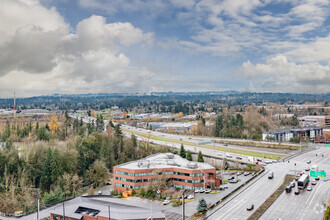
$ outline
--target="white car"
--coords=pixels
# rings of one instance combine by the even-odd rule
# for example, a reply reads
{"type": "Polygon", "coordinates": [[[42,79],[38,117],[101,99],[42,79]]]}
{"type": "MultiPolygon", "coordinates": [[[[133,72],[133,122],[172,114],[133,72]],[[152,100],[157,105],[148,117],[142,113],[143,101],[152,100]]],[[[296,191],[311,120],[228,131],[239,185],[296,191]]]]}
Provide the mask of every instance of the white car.
{"type": "Polygon", "coordinates": [[[191,194],[189,195],[188,195],[187,199],[193,199],[194,197],[195,196],[191,194]]]}
{"type": "Polygon", "coordinates": [[[102,191],[98,191],[98,195],[102,195],[102,191]]]}
{"type": "Polygon", "coordinates": [[[205,193],[209,193],[213,190],[210,189],[207,189],[206,188],[205,193]]]}
{"type": "Polygon", "coordinates": [[[195,189],[195,193],[199,193],[201,191],[199,189],[195,189]]]}
{"type": "Polygon", "coordinates": [[[232,155],[228,154],[226,154],[226,157],[230,158],[234,157],[232,155]]]}
{"type": "Polygon", "coordinates": [[[169,204],[171,201],[167,199],[165,200],[164,200],[162,204],[165,205],[169,204]]]}

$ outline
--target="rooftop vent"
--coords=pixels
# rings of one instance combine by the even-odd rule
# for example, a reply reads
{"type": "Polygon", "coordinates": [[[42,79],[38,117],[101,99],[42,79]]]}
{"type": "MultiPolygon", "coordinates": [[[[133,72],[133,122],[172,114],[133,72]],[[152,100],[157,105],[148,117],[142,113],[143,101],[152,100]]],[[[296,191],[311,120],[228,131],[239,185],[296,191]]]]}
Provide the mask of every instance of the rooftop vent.
{"type": "Polygon", "coordinates": [[[197,163],[193,162],[189,162],[187,165],[188,168],[193,169],[199,168],[198,167],[197,163]]]}
{"type": "Polygon", "coordinates": [[[173,166],[178,166],[178,164],[173,160],[169,160],[168,162],[167,160],[167,164],[173,166]]]}
{"type": "Polygon", "coordinates": [[[167,160],[168,159],[173,159],[174,158],[174,154],[170,153],[166,153],[167,160]]]}
{"type": "Polygon", "coordinates": [[[150,161],[148,160],[140,160],[138,163],[138,167],[145,167],[149,168],[150,164],[150,161]]]}

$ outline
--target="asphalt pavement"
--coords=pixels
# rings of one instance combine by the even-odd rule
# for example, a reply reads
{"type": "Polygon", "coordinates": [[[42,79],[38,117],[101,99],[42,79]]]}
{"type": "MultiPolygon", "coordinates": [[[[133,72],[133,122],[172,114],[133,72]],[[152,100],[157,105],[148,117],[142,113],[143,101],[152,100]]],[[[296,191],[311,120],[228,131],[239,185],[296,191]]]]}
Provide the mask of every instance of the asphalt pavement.
{"type": "MultiPolygon", "coordinates": [[[[247,219],[252,213],[251,211],[247,211],[246,207],[251,204],[254,204],[254,210],[256,210],[271,194],[283,183],[284,177],[287,173],[292,174],[303,171],[308,166],[310,167],[314,164],[319,164],[319,169],[323,169],[326,171],[330,171],[330,162],[328,159],[330,155],[330,149],[323,148],[303,154],[290,160],[290,162],[283,162],[267,165],[267,169],[274,172],[274,179],[268,179],[267,175],[263,176],[257,181],[247,185],[240,191],[233,195],[231,201],[224,205],[220,203],[219,207],[207,213],[209,217],[206,219],[229,219],[233,220],[237,219],[247,219]],[[311,164],[305,163],[309,160],[311,160],[311,164]],[[324,157],[320,156],[324,153],[324,157]]],[[[323,200],[327,201],[329,194],[330,186],[329,182],[324,182],[321,179],[310,193],[305,190],[299,195],[287,195],[283,193],[264,214],[261,219],[322,219],[324,210],[320,208],[323,204],[323,200]]]]}

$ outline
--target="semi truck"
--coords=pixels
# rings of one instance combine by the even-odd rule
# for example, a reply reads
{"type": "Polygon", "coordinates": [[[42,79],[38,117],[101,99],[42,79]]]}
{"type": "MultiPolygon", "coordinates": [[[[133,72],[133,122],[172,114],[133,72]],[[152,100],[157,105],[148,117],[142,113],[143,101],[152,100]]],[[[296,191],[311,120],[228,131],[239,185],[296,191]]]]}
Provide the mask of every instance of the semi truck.
{"type": "Polygon", "coordinates": [[[297,184],[299,189],[304,189],[307,185],[309,181],[309,176],[310,175],[304,174],[298,179],[298,184],[297,184]]]}

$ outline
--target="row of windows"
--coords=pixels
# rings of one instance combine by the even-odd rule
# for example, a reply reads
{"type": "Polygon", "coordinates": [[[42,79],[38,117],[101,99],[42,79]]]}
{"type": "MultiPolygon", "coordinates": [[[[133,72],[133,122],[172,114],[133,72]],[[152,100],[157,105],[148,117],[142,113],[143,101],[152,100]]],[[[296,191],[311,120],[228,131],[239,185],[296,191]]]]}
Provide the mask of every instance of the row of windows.
{"type": "MultiPolygon", "coordinates": [[[[129,185],[116,183],[116,186],[121,187],[129,188],[134,189],[147,188],[150,186],[134,186],[134,187],[129,185]]],[[[194,187],[184,186],[176,184],[172,185],[177,188],[183,188],[192,190],[199,189],[204,189],[204,187],[200,186],[202,187],[194,187]]]]}
{"type": "MultiPolygon", "coordinates": [[[[164,174],[165,175],[178,175],[194,177],[198,176],[202,176],[205,174],[201,173],[193,174],[178,172],[168,172],[152,173],[131,173],[119,171],[116,171],[116,174],[132,176],[141,176],[158,175],[156,174],[160,175],[164,174]]],[[[209,176],[213,176],[213,173],[209,173],[209,176]]]]}
{"type": "MultiPolygon", "coordinates": [[[[120,177],[116,177],[117,180],[121,180],[123,181],[135,183],[145,182],[149,182],[152,180],[148,179],[144,179],[136,180],[128,179],[120,177]]],[[[175,178],[170,178],[167,180],[172,180],[177,181],[189,183],[199,183],[204,181],[202,180],[190,180],[175,178]]]]}

